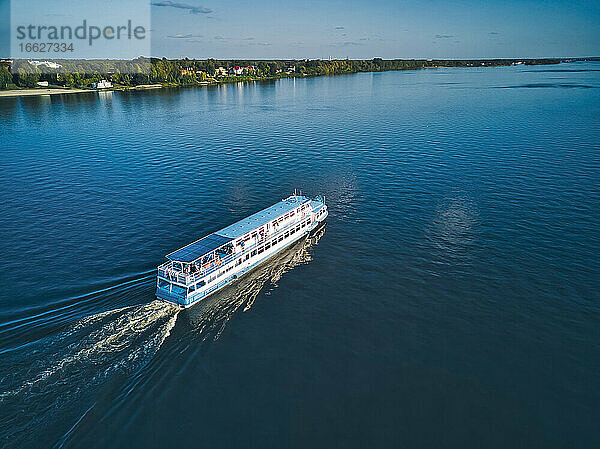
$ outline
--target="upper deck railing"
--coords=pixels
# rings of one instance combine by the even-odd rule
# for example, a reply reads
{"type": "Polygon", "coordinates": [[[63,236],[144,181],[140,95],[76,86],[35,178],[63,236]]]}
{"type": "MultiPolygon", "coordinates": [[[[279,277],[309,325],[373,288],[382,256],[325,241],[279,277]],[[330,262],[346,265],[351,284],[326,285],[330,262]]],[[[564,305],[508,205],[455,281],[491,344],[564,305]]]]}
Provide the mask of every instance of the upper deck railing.
{"type": "Polygon", "coordinates": [[[306,217],[303,217],[270,234],[268,239],[264,237],[256,243],[250,246],[246,247],[241,251],[224,256],[220,256],[218,261],[212,261],[210,266],[194,273],[183,273],[173,268],[173,263],[179,263],[170,261],[163,264],[158,267],[158,276],[166,280],[180,284],[186,287],[199,281],[230,263],[237,258],[244,256],[268,241],[276,238],[300,224],[306,217]]]}

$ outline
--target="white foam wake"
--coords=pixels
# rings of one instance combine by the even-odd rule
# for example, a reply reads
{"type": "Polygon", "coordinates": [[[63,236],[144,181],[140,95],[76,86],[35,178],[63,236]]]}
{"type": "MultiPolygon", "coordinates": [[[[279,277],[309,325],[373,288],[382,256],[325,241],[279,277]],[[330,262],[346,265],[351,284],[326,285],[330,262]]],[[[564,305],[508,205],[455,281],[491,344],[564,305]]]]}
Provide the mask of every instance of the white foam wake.
{"type": "Polygon", "coordinates": [[[160,348],[176,324],[179,309],[164,302],[154,301],[148,304],[112,310],[83,318],[60,334],[39,341],[19,354],[17,359],[9,361],[12,372],[2,374],[0,385],[0,447],[22,434],[30,433],[52,413],[75,401],[83,394],[90,396],[114,375],[132,373],[144,366],[160,348]],[[30,418],[15,420],[14,415],[24,413],[30,418]]]}

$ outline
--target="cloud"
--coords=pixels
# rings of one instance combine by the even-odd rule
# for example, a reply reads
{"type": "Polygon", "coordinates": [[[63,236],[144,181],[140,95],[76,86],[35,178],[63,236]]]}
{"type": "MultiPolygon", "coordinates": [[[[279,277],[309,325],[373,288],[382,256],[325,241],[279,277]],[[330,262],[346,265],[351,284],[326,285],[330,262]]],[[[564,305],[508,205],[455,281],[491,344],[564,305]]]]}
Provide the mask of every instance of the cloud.
{"type": "Polygon", "coordinates": [[[498,35],[501,33],[497,32],[490,32],[487,34],[492,35],[498,35]]]}
{"type": "Polygon", "coordinates": [[[384,39],[378,35],[373,35],[369,37],[362,37],[358,39],[360,42],[364,42],[363,43],[367,41],[372,42],[394,42],[395,40],[384,39]]]}
{"type": "Polygon", "coordinates": [[[273,44],[266,42],[251,42],[247,45],[264,46],[270,46],[273,44]]]}
{"type": "Polygon", "coordinates": [[[335,30],[343,30],[346,28],[343,26],[337,26],[336,25],[335,30]]]}
{"type": "Polygon", "coordinates": [[[436,34],[435,37],[435,39],[446,39],[455,37],[454,35],[440,34],[436,34]]]}
{"type": "Polygon", "coordinates": [[[343,41],[345,42],[330,43],[329,46],[336,47],[351,47],[365,45],[361,42],[351,41],[343,41]]]}
{"type": "Polygon", "coordinates": [[[255,38],[253,37],[247,37],[242,40],[252,41],[250,40],[255,40],[255,38]]]}
{"type": "Polygon", "coordinates": [[[218,40],[229,40],[230,38],[219,35],[217,35],[213,37],[215,38],[213,39],[218,40]]]}
{"type": "Polygon", "coordinates": [[[170,1],[158,1],[156,2],[152,2],[152,5],[157,6],[166,7],[170,7],[178,9],[187,10],[191,14],[207,14],[212,12],[211,9],[200,6],[191,5],[187,3],[178,2],[170,1]]]}
{"type": "Polygon", "coordinates": [[[167,36],[168,38],[179,39],[184,39],[199,38],[203,37],[202,35],[186,34],[181,33],[177,33],[177,34],[167,36]]]}

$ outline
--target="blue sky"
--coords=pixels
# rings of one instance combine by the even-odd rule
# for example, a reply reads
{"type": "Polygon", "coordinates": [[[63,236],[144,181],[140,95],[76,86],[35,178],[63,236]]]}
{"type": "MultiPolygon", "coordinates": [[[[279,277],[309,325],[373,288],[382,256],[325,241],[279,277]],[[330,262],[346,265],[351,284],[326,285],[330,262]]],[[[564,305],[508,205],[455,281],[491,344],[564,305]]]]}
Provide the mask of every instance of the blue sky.
{"type": "MultiPolygon", "coordinates": [[[[374,58],[486,58],[509,57],[600,56],[600,1],[454,1],[324,0],[320,1],[282,0],[198,0],[173,1],[152,0],[152,55],[161,57],[220,58],[374,58]]],[[[0,13],[5,14],[9,0],[0,0],[0,13]]],[[[0,23],[0,39],[3,37],[0,23]]]]}
{"type": "Polygon", "coordinates": [[[183,56],[229,58],[326,58],[330,56],[337,58],[446,58],[588,56],[600,55],[600,1],[432,1],[344,0],[302,1],[240,0],[189,2],[156,2],[174,6],[152,6],[153,53],[170,57],[183,56]],[[192,11],[185,9],[185,5],[203,6],[203,10],[192,11]]]}

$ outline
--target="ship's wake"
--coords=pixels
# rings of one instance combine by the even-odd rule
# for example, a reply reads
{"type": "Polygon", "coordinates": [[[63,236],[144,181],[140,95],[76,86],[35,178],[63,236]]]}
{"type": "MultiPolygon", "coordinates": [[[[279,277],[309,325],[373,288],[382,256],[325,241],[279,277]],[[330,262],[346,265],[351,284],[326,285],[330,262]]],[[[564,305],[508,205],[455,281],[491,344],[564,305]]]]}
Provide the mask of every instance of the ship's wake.
{"type": "Polygon", "coordinates": [[[124,307],[96,314],[80,319],[62,331],[30,342],[0,354],[0,447],[27,447],[51,445],[59,441],[60,446],[82,440],[81,430],[90,425],[87,418],[91,415],[100,420],[110,418],[113,414],[128,413],[144,395],[148,385],[153,385],[154,399],[158,400],[161,394],[168,394],[169,386],[163,384],[176,377],[210,341],[218,340],[237,311],[249,311],[262,291],[267,295],[276,287],[283,274],[312,260],[312,248],[325,232],[323,227],[319,231],[282,252],[233,284],[189,309],[182,310],[175,306],[155,300],[147,304],[124,307]],[[178,321],[177,330],[172,330],[178,321]]]}
{"type": "Polygon", "coordinates": [[[90,402],[100,387],[121,376],[125,376],[140,369],[153,357],[169,334],[177,319],[178,308],[159,301],[154,301],[148,304],[128,307],[109,311],[83,318],[66,330],[53,336],[41,339],[7,355],[0,368],[0,447],[18,446],[30,440],[34,442],[35,434],[51,422],[54,413],[68,409],[69,404],[78,403],[87,398],[90,402]]]}
{"type": "Polygon", "coordinates": [[[324,226],[310,236],[278,254],[233,284],[207,298],[190,308],[179,312],[177,328],[161,348],[160,352],[141,370],[121,384],[108,401],[104,400],[97,402],[78,417],[74,418],[72,427],[58,439],[57,447],[65,448],[90,447],[97,447],[99,442],[92,436],[103,430],[97,427],[108,422],[127,422],[131,424],[132,416],[137,416],[150,400],[154,404],[160,404],[162,400],[182,378],[189,374],[188,367],[201,363],[202,355],[220,338],[236,312],[249,310],[255,303],[260,293],[268,295],[275,289],[283,274],[312,260],[312,248],[324,234],[324,226]]]}

